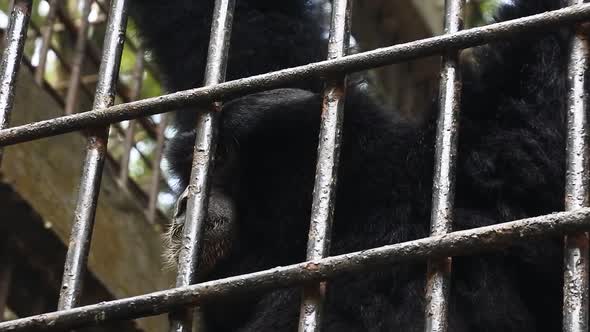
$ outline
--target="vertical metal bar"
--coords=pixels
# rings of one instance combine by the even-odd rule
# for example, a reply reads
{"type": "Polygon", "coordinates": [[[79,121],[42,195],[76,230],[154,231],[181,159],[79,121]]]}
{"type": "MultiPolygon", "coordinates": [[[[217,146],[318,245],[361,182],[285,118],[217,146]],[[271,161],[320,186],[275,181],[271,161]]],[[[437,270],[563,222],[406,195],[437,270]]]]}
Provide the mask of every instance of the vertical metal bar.
{"type": "MultiPolygon", "coordinates": [[[[461,88],[459,61],[459,51],[450,51],[443,55],[439,97],[440,111],[438,120],[437,131],[431,219],[431,236],[444,235],[452,230],[454,216],[455,176],[458,136],[458,120],[460,108],[461,88]]],[[[426,292],[425,319],[425,332],[448,332],[448,305],[452,258],[429,260],[428,265],[426,292]]],[[[463,26],[463,0],[445,0],[445,34],[455,33],[461,30],[463,26]]]]}
{"type": "MultiPolygon", "coordinates": [[[[13,3],[8,30],[6,36],[6,47],[2,56],[0,67],[0,129],[4,129],[8,127],[13,106],[16,81],[26,39],[26,33],[31,14],[32,0],[17,0],[13,3]]],[[[0,149],[0,162],[1,164],[3,154],[2,149],[0,149]]]]}
{"type": "Polygon", "coordinates": [[[49,51],[51,47],[51,41],[53,34],[55,21],[57,16],[57,8],[61,5],[60,0],[48,0],[50,8],[43,27],[41,32],[42,36],[38,65],[35,71],[35,80],[37,84],[41,85],[43,82],[46,67],[47,57],[49,51]]]}
{"type": "MultiPolygon", "coordinates": [[[[58,307],[59,310],[70,309],[77,305],[81,295],[82,285],[90,244],[103,167],[107,148],[108,132],[108,127],[89,128],[89,136],[86,151],[85,162],[83,168],[72,230],[70,237],[58,307]]],[[[127,19],[127,0],[112,0],[104,43],[104,49],[99,72],[99,76],[93,105],[93,109],[101,109],[113,105],[115,98],[115,89],[124,43],[127,19]]]]}
{"type": "MultiPolygon", "coordinates": [[[[211,105],[211,112],[200,112],[196,125],[196,136],[190,181],[188,188],[188,198],[184,228],[183,245],[179,255],[177,280],[175,285],[178,287],[190,285],[196,281],[201,242],[202,227],[207,217],[209,182],[209,175],[213,165],[216,146],[218,114],[221,108],[221,103],[217,102],[211,105]]],[[[217,84],[225,80],[225,76],[231,31],[235,4],[235,0],[216,0],[214,10],[204,84],[206,86],[217,84]]],[[[178,332],[192,331],[193,315],[186,311],[172,314],[171,331],[178,332]]]]}
{"type": "MultiPolygon", "coordinates": [[[[588,58],[590,54],[590,47],[585,35],[582,31],[577,31],[571,43],[571,52],[568,67],[568,124],[567,147],[566,191],[565,208],[569,211],[589,206],[589,168],[590,152],[588,118],[586,112],[588,108],[588,93],[585,89],[586,73],[588,69],[588,58]]],[[[565,238],[565,256],[564,261],[565,271],[564,275],[563,332],[588,332],[588,293],[589,263],[588,258],[589,240],[587,232],[578,234],[568,234],[565,238]]],[[[584,0],[570,0],[569,5],[582,4],[584,0]]]]}
{"type": "Polygon", "coordinates": [[[9,13],[13,13],[12,12],[14,8],[15,2],[15,0],[9,0],[8,5],[8,7],[7,8],[9,13]]]}
{"type": "Polygon", "coordinates": [[[128,125],[125,131],[125,136],[123,144],[123,152],[120,163],[119,178],[119,182],[122,187],[126,188],[127,186],[129,174],[129,168],[130,156],[134,143],[135,130],[136,120],[129,120],[128,125]]]}
{"type": "MultiPolygon", "coordinates": [[[[323,98],[318,150],[318,158],[316,169],[307,253],[307,261],[320,259],[329,255],[332,225],[334,210],[341,140],[341,135],[346,86],[346,76],[330,77],[326,83],[323,98]]],[[[328,58],[333,59],[345,56],[349,45],[350,37],[350,22],[352,6],[352,0],[333,0],[328,50],[328,58]]],[[[304,285],[299,324],[299,331],[319,331],[321,326],[323,306],[326,290],[325,283],[304,285]]]]}
{"type": "Polygon", "coordinates": [[[80,83],[86,51],[87,38],[88,32],[89,22],[88,18],[93,0],[83,0],[81,22],[78,31],[74,52],[74,56],[71,68],[71,70],[68,90],[66,97],[65,114],[73,114],[78,106],[78,102],[80,83]]]}
{"type": "MultiPolygon", "coordinates": [[[[120,165],[119,180],[122,186],[126,187],[128,180],[129,169],[130,153],[133,146],[136,120],[130,120],[129,125],[125,133],[124,149],[120,165]]],[[[142,47],[137,50],[135,65],[133,71],[133,84],[130,101],[136,101],[140,95],[142,87],[144,70],[145,55],[142,47]]]]}
{"type": "Polygon", "coordinates": [[[158,197],[160,186],[160,177],[161,171],[160,164],[162,159],[165,142],[165,132],[167,125],[167,121],[168,117],[164,113],[158,127],[157,146],[153,157],[152,172],[152,176],[150,190],[149,194],[148,215],[148,220],[153,223],[155,222],[156,218],[158,197]]]}

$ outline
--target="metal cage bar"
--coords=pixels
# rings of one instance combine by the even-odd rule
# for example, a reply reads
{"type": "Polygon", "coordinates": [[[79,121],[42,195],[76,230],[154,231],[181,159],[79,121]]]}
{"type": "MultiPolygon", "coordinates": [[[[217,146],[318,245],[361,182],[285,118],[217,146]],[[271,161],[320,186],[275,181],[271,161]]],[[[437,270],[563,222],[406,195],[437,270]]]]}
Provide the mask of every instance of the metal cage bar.
{"type": "Polygon", "coordinates": [[[124,136],[123,147],[123,151],[120,163],[119,176],[119,182],[122,187],[126,188],[128,183],[129,177],[129,172],[130,156],[134,143],[135,130],[136,120],[129,120],[127,129],[119,128],[124,136]]]}
{"type": "Polygon", "coordinates": [[[160,179],[161,171],[160,164],[162,160],[165,143],[165,132],[168,122],[168,115],[163,114],[160,123],[158,124],[158,128],[156,146],[152,162],[152,177],[150,185],[148,207],[147,217],[149,222],[155,223],[156,221],[158,206],[157,207],[158,200],[158,196],[160,189],[160,179]]]}
{"type": "MultiPolygon", "coordinates": [[[[459,52],[452,50],[443,55],[439,99],[440,110],[437,127],[431,220],[431,236],[442,235],[452,231],[455,189],[455,174],[457,155],[459,113],[460,109],[461,85],[459,62],[459,52]]],[[[451,268],[452,257],[447,257],[429,261],[428,266],[425,305],[425,332],[448,332],[448,303],[450,288],[451,268]]],[[[464,0],[446,0],[445,9],[445,34],[452,34],[461,30],[463,26],[463,16],[464,0]]]]}
{"type": "MultiPolygon", "coordinates": [[[[60,310],[74,308],[78,303],[82,290],[82,286],[93,228],[97,202],[107,146],[108,134],[108,127],[94,127],[88,130],[90,134],[86,148],[86,155],[79,187],[78,199],[74,215],[74,219],[65,265],[58,307],[60,310]]],[[[104,49],[99,72],[99,76],[93,105],[93,109],[101,109],[114,104],[116,85],[123,47],[127,20],[127,0],[112,0],[110,13],[104,43],[104,49]]]]}
{"type": "Polygon", "coordinates": [[[41,30],[42,39],[41,40],[41,45],[39,55],[39,61],[36,69],[35,70],[35,80],[37,84],[41,85],[43,82],[46,68],[47,60],[48,53],[51,48],[51,41],[53,34],[54,30],[54,26],[57,16],[57,12],[62,0],[48,0],[49,7],[49,11],[46,18],[45,22],[41,30]]]}
{"type": "MultiPolygon", "coordinates": [[[[6,36],[6,47],[2,56],[0,67],[0,129],[8,127],[14,102],[14,93],[16,85],[16,81],[26,39],[27,28],[29,23],[32,7],[32,0],[16,0],[12,5],[8,30],[6,36]]],[[[1,164],[3,153],[0,148],[0,162],[1,164]]]]}
{"type": "Polygon", "coordinates": [[[93,0],[82,0],[81,18],[80,25],[77,32],[77,36],[74,48],[74,55],[71,67],[71,73],[66,97],[65,114],[71,114],[75,113],[78,106],[78,103],[80,87],[84,61],[86,56],[86,49],[89,26],[90,25],[88,17],[91,9],[93,0]]]}
{"type": "Polygon", "coordinates": [[[0,323],[0,331],[34,332],[39,331],[59,331],[122,319],[131,319],[161,314],[179,307],[195,305],[216,298],[236,296],[282,287],[288,287],[308,282],[316,282],[333,278],[341,274],[388,267],[394,264],[422,261],[434,256],[454,256],[473,255],[484,251],[501,249],[512,244],[516,241],[528,240],[586,230],[590,225],[590,207],[573,211],[557,213],[489,226],[454,232],[445,235],[432,237],[356,252],[271,269],[138,296],[86,306],[60,312],[49,313],[0,323]]]}
{"type": "MultiPolygon", "coordinates": [[[[336,191],[342,130],[342,126],[346,86],[346,75],[335,75],[327,80],[323,97],[316,170],[311,212],[311,220],[309,232],[306,257],[308,261],[320,259],[329,255],[336,191]]],[[[332,14],[328,47],[328,59],[336,59],[345,56],[349,46],[350,36],[350,22],[352,6],[352,0],[335,0],[332,4],[332,14]]],[[[300,311],[299,330],[308,332],[319,331],[321,327],[323,306],[325,298],[326,283],[312,283],[304,286],[302,303],[300,311]]]]}
{"type": "MultiPolygon", "coordinates": [[[[580,0],[571,0],[572,7],[459,32],[461,0],[447,0],[447,34],[342,58],[347,40],[347,18],[350,0],[336,0],[334,4],[329,60],[244,79],[223,83],[235,0],[216,0],[204,87],[112,107],[126,24],[126,0],[113,0],[93,111],[0,130],[0,147],[90,127],[90,135],[64,277],[58,312],[0,323],[0,331],[24,331],[65,330],[113,320],[137,318],[177,310],[181,306],[195,306],[209,299],[302,284],[316,285],[340,274],[386,267],[393,264],[419,260],[441,261],[441,257],[461,256],[504,247],[518,241],[553,235],[566,235],[564,299],[564,331],[588,331],[588,231],[590,224],[588,162],[587,93],[584,88],[590,47],[580,31],[573,40],[568,79],[569,84],[566,195],[566,212],[558,213],[451,233],[454,162],[456,151],[460,81],[458,77],[457,50],[521,33],[580,22],[590,18],[590,5],[580,0]],[[311,76],[328,77],[328,83],[324,98],[323,118],[320,136],[329,140],[318,146],[318,160],[307,262],[193,285],[197,274],[201,227],[207,215],[209,172],[213,166],[216,143],[216,124],[221,100],[290,83],[311,76]],[[444,59],[441,99],[441,112],[437,137],[437,160],[433,198],[432,235],[427,238],[327,258],[336,174],[345,73],[413,59],[443,53],[444,59]],[[200,112],[185,225],[183,249],[179,261],[178,288],[76,308],[89,247],[107,140],[107,128],[100,127],[114,122],[137,118],[203,102],[212,102],[209,112],[200,112]],[[328,203],[318,201],[323,194],[328,203]]],[[[433,262],[431,271],[443,282],[429,285],[429,307],[436,317],[427,324],[426,331],[446,331],[446,270],[433,262]]],[[[315,312],[302,314],[302,330],[317,330],[320,324],[321,297],[325,290],[320,287],[307,296],[315,312]]],[[[0,97],[8,91],[9,101],[1,114],[4,119],[9,115],[18,63],[10,68],[4,61],[1,74],[7,74],[11,80],[1,86],[0,97]]],[[[173,321],[173,331],[191,331],[190,316],[184,315],[173,321]]],[[[11,38],[3,59],[10,58],[10,47],[23,42],[11,38]]],[[[12,16],[18,11],[19,4],[28,4],[30,13],[30,1],[16,0],[12,16]]],[[[26,22],[20,29],[26,31],[26,22]]]]}
{"type": "MultiPolygon", "coordinates": [[[[218,133],[218,117],[221,110],[221,102],[213,101],[208,112],[199,112],[196,126],[196,135],[190,180],[187,190],[188,198],[183,233],[182,248],[179,254],[176,287],[187,286],[196,282],[198,270],[203,226],[207,217],[209,189],[210,185],[209,176],[213,167],[218,133]]],[[[216,0],[214,8],[207,62],[204,80],[204,85],[209,86],[219,84],[225,80],[226,67],[235,5],[235,0],[216,0]]],[[[194,313],[187,309],[171,314],[171,331],[176,332],[192,331],[194,313]]]]}
{"type": "Polygon", "coordinates": [[[590,4],[587,3],[481,27],[464,30],[453,34],[448,34],[360,53],[336,59],[323,61],[209,86],[181,91],[166,95],[118,105],[102,109],[65,116],[0,130],[0,146],[5,146],[81,130],[90,126],[104,125],[166,112],[223,99],[232,98],[279,87],[314,76],[323,77],[340,73],[349,73],[439,54],[452,50],[463,49],[532,32],[546,30],[582,22],[590,18],[590,4]]]}
{"type": "MultiPolygon", "coordinates": [[[[128,182],[129,171],[130,153],[134,143],[135,128],[136,120],[130,120],[125,131],[125,136],[123,145],[124,149],[120,163],[119,182],[125,187],[128,182]]],[[[133,70],[133,84],[130,99],[133,101],[138,100],[140,96],[143,83],[143,77],[145,65],[145,55],[142,48],[137,50],[135,64],[133,70]]]]}
{"type": "MultiPolygon", "coordinates": [[[[569,211],[588,207],[590,202],[590,177],[589,168],[590,156],[589,127],[587,114],[589,97],[586,88],[586,74],[589,68],[590,45],[583,31],[577,31],[571,43],[571,53],[568,68],[568,122],[565,210],[569,211]]],[[[588,321],[589,255],[588,251],[589,245],[588,232],[567,234],[565,238],[564,278],[563,327],[563,332],[588,332],[588,321]]],[[[570,5],[581,4],[583,0],[569,0],[570,5]]]]}

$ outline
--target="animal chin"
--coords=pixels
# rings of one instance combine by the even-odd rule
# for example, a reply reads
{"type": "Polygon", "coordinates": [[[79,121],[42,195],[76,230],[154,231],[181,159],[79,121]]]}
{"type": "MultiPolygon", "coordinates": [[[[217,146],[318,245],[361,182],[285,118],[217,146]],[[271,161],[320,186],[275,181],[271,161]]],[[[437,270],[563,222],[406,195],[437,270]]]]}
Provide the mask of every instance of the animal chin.
{"type": "MultiPolygon", "coordinates": [[[[199,266],[198,271],[199,279],[204,278],[230,251],[234,241],[236,224],[234,216],[234,208],[233,203],[228,196],[221,194],[217,190],[212,190],[210,198],[208,216],[203,227],[201,250],[199,258],[199,266]]],[[[164,242],[165,246],[164,255],[165,266],[169,268],[177,265],[178,261],[178,257],[183,247],[182,243],[188,198],[188,187],[180,196],[177,200],[171,225],[165,235],[164,242]]]]}
{"type": "MultiPolygon", "coordinates": [[[[210,215],[205,222],[202,238],[201,252],[199,259],[199,268],[198,270],[199,278],[203,278],[230,252],[235,235],[235,222],[228,218],[216,215],[210,215]]],[[[173,221],[164,236],[165,248],[163,256],[166,268],[174,268],[177,264],[179,255],[183,247],[183,235],[185,219],[186,205],[186,197],[181,196],[178,201],[173,221]]]]}
{"type": "Polygon", "coordinates": [[[201,248],[200,262],[201,266],[201,275],[206,274],[228,255],[231,250],[235,237],[235,222],[232,221],[226,218],[216,218],[214,219],[208,219],[203,236],[203,244],[201,248]]]}

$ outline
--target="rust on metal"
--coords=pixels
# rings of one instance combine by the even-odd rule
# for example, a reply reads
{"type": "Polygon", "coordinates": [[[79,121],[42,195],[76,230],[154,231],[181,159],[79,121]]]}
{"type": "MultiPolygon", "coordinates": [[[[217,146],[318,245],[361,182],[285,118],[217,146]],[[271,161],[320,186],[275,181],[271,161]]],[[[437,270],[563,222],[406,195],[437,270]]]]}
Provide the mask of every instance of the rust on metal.
{"type": "Polygon", "coordinates": [[[432,257],[470,256],[507,247],[518,241],[539,239],[552,236],[590,230],[590,207],[574,211],[557,213],[505,223],[465,230],[387,246],[320,259],[313,262],[315,267],[309,270],[309,262],[305,262],[173,289],[51,313],[24,318],[0,324],[0,331],[36,332],[41,331],[60,331],[123,319],[131,319],[161,314],[174,310],[182,306],[194,306],[212,299],[226,298],[232,296],[245,296],[252,293],[331,279],[342,274],[391,268],[391,264],[399,264],[426,260],[432,257]]]}

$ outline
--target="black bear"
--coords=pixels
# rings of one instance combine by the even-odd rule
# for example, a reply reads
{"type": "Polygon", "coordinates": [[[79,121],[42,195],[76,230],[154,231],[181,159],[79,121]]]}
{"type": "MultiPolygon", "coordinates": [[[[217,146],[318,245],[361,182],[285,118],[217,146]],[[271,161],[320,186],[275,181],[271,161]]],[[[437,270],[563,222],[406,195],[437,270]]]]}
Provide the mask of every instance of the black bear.
{"type": "MultiPolygon", "coordinates": [[[[565,152],[568,47],[571,29],[563,29],[473,48],[470,60],[464,62],[454,230],[466,229],[564,210],[565,152]]],[[[225,101],[222,112],[219,144],[203,250],[206,272],[201,278],[210,280],[304,261],[306,248],[320,119],[322,82],[314,78],[296,85],[225,101]]],[[[428,236],[429,230],[433,172],[436,104],[430,120],[420,125],[408,123],[374,101],[365,85],[352,79],[346,98],[343,135],[331,254],[345,253],[428,236]]],[[[518,243],[504,250],[486,255],[454,258],[449,321],[452,332],[553,332],[561,330],[562,279],[562,239],[552,238],[540,241],[518,243]]],[[[326,56],[326,43],[310,3],[302,0],[242,0],[236,5],[227,76],[233,79],[321,60],[326,56]]],[[[424,331],[425,262],[342,276],[330,281],[323,325],[324,331],[424,331]]],[[[214,0],[133,0],[133,13],[144,39],[164,75],[167,86],[171,91],[196,87],[202,83],[214,0]]],[[[211,331],[296,331],[301,297],[300,287],[205,303],[204,308],[206,328],[211,331]]],[[[176,135],[169,143],[167,158],[182,190],[187,185],[194,137],[195,112],[185,110],[177,113],[176,135]]],[[[495,16],[500,21],[556,9],[563,5],[560,0],[518,0],[502,5],[495,16]]],[[[171,234],[178,234],[179,224],[171,234]]]]}

